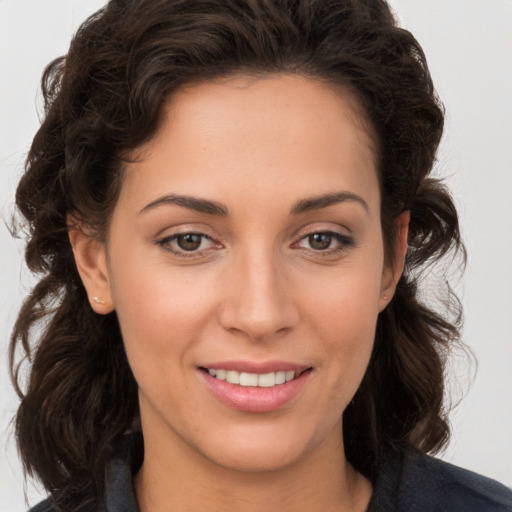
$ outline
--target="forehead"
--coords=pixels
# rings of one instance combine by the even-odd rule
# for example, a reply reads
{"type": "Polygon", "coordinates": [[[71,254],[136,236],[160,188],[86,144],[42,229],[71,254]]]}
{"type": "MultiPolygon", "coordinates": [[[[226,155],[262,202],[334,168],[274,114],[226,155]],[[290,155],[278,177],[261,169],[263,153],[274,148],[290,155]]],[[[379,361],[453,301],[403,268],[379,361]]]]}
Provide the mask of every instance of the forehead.
{"type": "Polygon", "coordinates": [[[238,75],[183,87],[170,97],[165,107],[162,126],[159,133],[165,136],[170,128],[184,122],[195,130],[201,125],[200,135],[207,136],[218,128],[232,127],[232,135],[249,139],[270,134],[272,129],[282,128],[281,136],[298,137],[308,130],[311,137],[314,130],[324,126],[332,125],[339,130],[340,121],[360,136],[360,141],[368,143],[371,153],[376,156],[375,134],[364,108],[354,92],[348,87],[324,81],[319,78],[295,74],[276,73],[262,76],[238,75]],[[296,123],[293,127],[285,123],[295,117],[296,123]]]}
{"type": "Polygon", "coordinates": [[[340,187],[363,188],[376,182],[376,158],[373,138],[361,106],[354,95],[347,90],[327,84],[317,79],[296,75],[279,74],[262,77],[236,76],[221,80],[192,85],[181,89],[168,99],[160,127],[154,138],[140,150],[136,163],[128,166],[126,179],[139,194],[152,195],[163,192],[150,189],[161,188],[177,193],[195,194],[202,191],[208,195],[228,193],[227,186],[238,187],[239,193],[251,195],[270,181],[300,196],[326,193],[340,187]]]}

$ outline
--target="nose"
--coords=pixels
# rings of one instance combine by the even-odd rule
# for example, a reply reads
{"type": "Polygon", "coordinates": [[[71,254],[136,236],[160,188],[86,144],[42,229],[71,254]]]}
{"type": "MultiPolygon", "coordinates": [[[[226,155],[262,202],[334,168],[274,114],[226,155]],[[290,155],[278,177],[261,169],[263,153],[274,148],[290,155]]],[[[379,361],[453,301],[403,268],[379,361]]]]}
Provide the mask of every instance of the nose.
{"type": "Polygon", "coordinates": [[[261,250],[257,252],[248,250],[243,254],[238,255],[226,278],[223,295],[224,299],[220,308],[219,321],[223,327],[231,332],[243,334],[252,340],[265,340],[276,334],[292,330],[299,321],[299,311],[298,306],[287,281],[283,266],[274,255],[272,250],[265,251],[261,250]]]}

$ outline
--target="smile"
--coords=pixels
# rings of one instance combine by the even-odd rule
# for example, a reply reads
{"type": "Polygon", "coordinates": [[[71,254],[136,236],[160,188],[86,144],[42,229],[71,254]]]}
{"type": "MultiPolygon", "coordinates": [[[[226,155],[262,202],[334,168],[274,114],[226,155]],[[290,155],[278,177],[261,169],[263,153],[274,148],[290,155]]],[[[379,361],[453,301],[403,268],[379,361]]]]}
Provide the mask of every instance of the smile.
{"type": "Polygon", "coordinates": [[[267,388],[281,385],[294,379],[296,375],[296,372],[292,370],[286,371],[285,370],[260,374],[221,369],[207,368],[206,370],[210,376],[214,377],[219,380],[229,382],[227,383],[248,387],[260,387],[267,388]]]}

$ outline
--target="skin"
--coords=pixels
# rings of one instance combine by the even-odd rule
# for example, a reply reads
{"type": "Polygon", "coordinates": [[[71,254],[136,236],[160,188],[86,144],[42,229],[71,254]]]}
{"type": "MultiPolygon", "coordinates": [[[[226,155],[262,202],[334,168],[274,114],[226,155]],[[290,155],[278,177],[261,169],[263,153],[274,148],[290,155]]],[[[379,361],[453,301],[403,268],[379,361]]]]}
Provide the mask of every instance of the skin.
{"type": "Polygon", "coordinates": [[[140,411],[145,444],[145,461],[134,482],[140,511],[222,510],[366,510],[372,485],[349,465],[344,456],[341,415],[361,383],[371,354],[377,317],[391,297],[402,270],[406,247],[407,215],[398,220],[399,234],[392,266],[385,265],[380,216],[380,196],[372,139],[356,100],[347,92],[298,75],[272,75],[258,79],[243,76],[192,86],[177,92],[168,102],[162,124],[154,139],[141,149],[138,161],[126,167],[121,193],[112,218],[106,247],[75,228],[70,234],[77,265],[96,313],[117,312],[130,364],[139,386],[140,411]],[[271,412],[244,412],[220,402],[208,389],[198,367],[209,362],[234,360],[261,362],[272,360],[287,361],[311,368],[306,384],[290,402],[271,412]],[[200,212],[161,198],[172,195],[204,199],[221,204],[226,214],[200,212]],[[298,201],[341,193],[335,202],[296,213],[298,201]],[[182,251],[176,234],[204,233],[197,250],[182,251]],[[311,233],[324,233],[327,249],[312,243],[311,233]]]}

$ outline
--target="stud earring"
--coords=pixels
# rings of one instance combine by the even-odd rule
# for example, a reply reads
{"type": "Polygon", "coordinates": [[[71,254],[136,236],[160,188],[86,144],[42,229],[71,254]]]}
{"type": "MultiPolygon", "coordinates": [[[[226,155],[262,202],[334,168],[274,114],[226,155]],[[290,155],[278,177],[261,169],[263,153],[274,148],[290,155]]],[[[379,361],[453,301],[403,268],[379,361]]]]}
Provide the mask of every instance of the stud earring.
{"type": "Polygon", "coordinates": [[[103,305],[106,303],[103,300],[96,296],[95,297],[94,295],[93,300],[96,304],[100,304],[103,305]]]}

